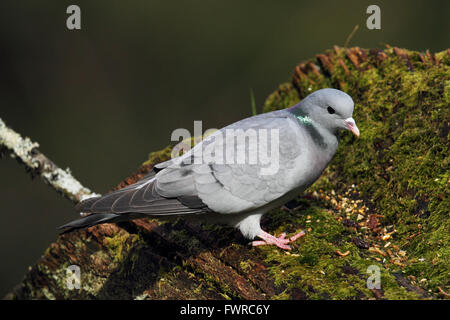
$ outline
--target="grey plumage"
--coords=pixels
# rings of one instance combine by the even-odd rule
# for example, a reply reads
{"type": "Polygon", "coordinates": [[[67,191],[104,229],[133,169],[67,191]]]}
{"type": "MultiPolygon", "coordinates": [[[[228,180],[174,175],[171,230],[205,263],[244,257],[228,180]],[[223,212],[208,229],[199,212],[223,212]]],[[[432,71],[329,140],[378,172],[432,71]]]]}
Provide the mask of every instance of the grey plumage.
{"type": "Polygon", "coordinates": [[[247,238],[252,239],[258,236],[267,241],[259,224],[261,216],[269,210],[276,207],[293,198],[313,183],[320,175],[334,155],[338,145],[338,133],[340,129],[347,129],[359,136],[359,132],[352,118],[353,100],[346,94],[336,89],[323,89],[315,92],[291,108],[258,115],[234,123],[216,132],[204,140],[184,155],[156,165],[153,172],[135,184],[101,197],[88,199],[78,204],[75,209],[89,215],[60,227],[62,233],[106,222],[113,222],[144,217],[159,217],[180,216],[230,224],[240,229],[247,238]],[[278,149],[277,169],[274,174],[262,174],[262,169],[271,165],[260,161],[254,162],[235,163],[241,153],[246,155],[245,160],[255,155],[261,156],[262,149],[268,154],[278,149]],[[250,134],[252,130],[258,133],[255,143],[251,143],[251,134],[245,135],[243,139],[227,136],[228,131],[241,129],[250,134]],[[267,149],[261,148],[261,135],[264,131],[269,138],[269,132],[276,132],[279,138],[277,143],[267,138],[267,149]],[[225,161],[228,154],[233,155],[234,161],[225,161]]]}

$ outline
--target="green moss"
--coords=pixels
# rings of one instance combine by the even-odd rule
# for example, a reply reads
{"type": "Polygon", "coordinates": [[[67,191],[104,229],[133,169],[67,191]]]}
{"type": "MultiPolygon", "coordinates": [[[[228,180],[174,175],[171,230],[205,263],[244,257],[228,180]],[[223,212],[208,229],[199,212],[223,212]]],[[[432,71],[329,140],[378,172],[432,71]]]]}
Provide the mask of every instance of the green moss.
{"type": "MultiPolygon", "coordinates": [[[[347,59],[346,64],[352,75],[347,75],[337,62],[331,78],[333,83],[347,84],[343,87],[355,100],[354,117],[361,131],[361,138],[357,141],[347,133],[342,137],[339,149],[328,169],[311,190],[323,189],[328,195],[332,188],[339,194],[344,194],[349,186],[355,183],[358,187],[358,197],[371,208],[371,212],[383,215],[382,226],[392,225],[397,232],[389,241],[408,253],[404,268],[390,263],[388,258],[382,266],[382,270],[400,270],[419,279],[427,279],[419,285],[433,293],[438,293],[437,286],[449,289],[450,272],[449,185],[448,124],[450,120],[449,95],[450,70],[447,52],[436,54],[441,63],[437,65],[432,63],[423,64],[418,58],[418,53],[409,52],[414,70],[410,71],[404,59],[395,56],[392,49],[387,49],[388,58],[381,63],[370,60],[361,66],[359,72],[347,59]]],[[[269,249],[265,250],[267,262],[273,263],[271,271],[277,282],[304,289],[311,285],[334,298],[349,298],[357,295],[354,289],[348,288],[348,282],[339,280],[339,271],[344,260],[357,268],[362,275],[365,268],[374,261],[372,255],[364,254],[350,242],[350,237],[342,237],[340,246],[328,244],[332,237],[342,235],[343,227],[325,219],[326,212],[319,206],[300,211],[321,220],[305,238],[295,252],[300,256],[297,260],[277,250],[269,249]],[[350,250],[351,254],[341,259],[332,254],[333,250],[350,250]]],[[[303,97],[313,85],[320,87],[330,84],[326,78],[321,79],[310,74],[297,84],[298,88],[286,85],[277,101],[272,94],[266,101],[264,110],[269,111],[282,108],[294,102],[293,92],[303,97]]],[[[405,291],[387,272],[383,272],[385,298],[418,298],[417,294],[405,291]]],[[[359,291],[369,296],[363,278],[351,279],[359,291]]],[[[304,225],[304,215],[284,226],[281,217],[277,230],[294,225],[304,225]]],[[[387,244],[374,235],[368,234],[374,243],[387,244]]],[[[336,58],[345,59],[342,51],[336,58]]],[[[315,293],[310,296],[320,298],[320,293],[315,293]]]]}
{"type": "MultiPolygon", "coordinates": [[[[337,299],[372,298],[372,292],[367,288],[366,283],[368,277],[367,268],[372,265],[378,265],[381,270],[381,282],[385,297],[391,299],[414,299],[420,297],[415,293],[407,292],[404,288],[400,287],[394,278],[383,265],[365,255],[351,242],[353,234],[346,234],[346,228],[334,218],[330,212],[315,204],[306,212],[313,214],[312,219],[307,220],[308,216],[302,215],[298,217],[290,215],[287,223],[281,223],[277,230],[284,230],[294,225],[305,225],[305,221],[311,221],[310,225],[312,230],[296,244],[291,252],[286,252],[270,247],[258,249],[262,251],[265,256],[265,260],[270,266],[270,272],[277,285],[287,287],[282,293],[274,297],[274,299],[284,299],[289,297],[289,292],[295,288],[299,288],[306,293],[309,299],[321,299],[326,298],[337,299]],[[351,273],[346,272],[344,268],[351,268],[351,273]],[[344,256],[339,256],[338,251],[344,254],[350,252],[344,256]]],[[[279,212],[274,212],[273,215],[282,214],[279,212]]]]}
{"type": "Polygon", "coordinates": [[[251,270],[252,268],[252,263],[248,261],[241,261],[240,264],[241,269],[245,272],[247,272],[251,270]]]}
{"type": "Polygon", "coordinates": [[[170,159],[171,158],[172,146],[168,146],[162,150],[150,153],[149,156],[148,160],[143,163],[143,165],[153,164],[163,162],[170,159]]]}
{"type": "Polygon", "coordinates": [[[122,229],[111,237],[105,237],[106,245],[112,257],[113,261],[118,263],[122,262],[129,252],[132,247],[136,245],[137,242],[142,242],[138,234],[130,234],[122,229]]]}
{"type": "Polygon", "coordinates": [[[291,83],[284,83],[279,86],[279,88],[266,99],[263,110],[265,112],[272,111],[276,109],[282,109],[287,108],[299,102],[300,99],[298,94],[291,83]]]}

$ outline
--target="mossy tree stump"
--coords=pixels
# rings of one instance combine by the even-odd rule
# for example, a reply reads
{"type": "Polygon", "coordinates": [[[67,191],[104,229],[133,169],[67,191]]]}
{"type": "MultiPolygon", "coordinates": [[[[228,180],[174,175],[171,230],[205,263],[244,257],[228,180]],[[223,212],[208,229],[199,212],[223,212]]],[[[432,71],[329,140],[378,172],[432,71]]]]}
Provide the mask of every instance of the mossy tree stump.
{"type": "MultiPolygon", "coordinates": [[[[286,108],[297,102],[311,92],[324,87],[334,87],[349,93],[356,103],[354,116],[361,132],[360,140],[344,133],[337,154],[322,176],[306,193],[284,207],[273,211],[263,219],[263,226],[272,233],[292,232],[305,228],[309,232],[287,252],[274,247],[250,247],[237,231],[227,227],[189,224],[181,220],[163,223],[144,219],[118,224],[105,224],[59,237],[28,272],[23,281],[6,297],[12,299],[304,299],[414,299],[447,298],[450,287],[449,161],[448,150],[450,114],[450,49],[436,54],[413,52],[399,48],[371,49],[336,47],[296,67],[292,81],[281,85],[265,102],[264,111],[286,108]],[[69,265],[79,265],[81,272],[81,289],[69,290],[66,283],[69,265]],[[368,266],[378,266],[381,277],[381,289],[367,289],[368,266]]],[[[137,172],[120,184],[119,188],[139,180],[155,163],[168,159],[171,147],[152,154],[137,172]]]]}

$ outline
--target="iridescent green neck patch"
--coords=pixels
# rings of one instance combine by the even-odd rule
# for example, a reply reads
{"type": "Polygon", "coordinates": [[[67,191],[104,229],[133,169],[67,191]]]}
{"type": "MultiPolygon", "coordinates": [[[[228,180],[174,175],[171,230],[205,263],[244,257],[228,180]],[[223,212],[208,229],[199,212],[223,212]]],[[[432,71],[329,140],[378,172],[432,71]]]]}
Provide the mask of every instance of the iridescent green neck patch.
{"type": "Polygon", "coordinates": [[[296,115],[296,116],[303,124],[310,125],[312,124],[312,120],[307,116],[296,115]]]}

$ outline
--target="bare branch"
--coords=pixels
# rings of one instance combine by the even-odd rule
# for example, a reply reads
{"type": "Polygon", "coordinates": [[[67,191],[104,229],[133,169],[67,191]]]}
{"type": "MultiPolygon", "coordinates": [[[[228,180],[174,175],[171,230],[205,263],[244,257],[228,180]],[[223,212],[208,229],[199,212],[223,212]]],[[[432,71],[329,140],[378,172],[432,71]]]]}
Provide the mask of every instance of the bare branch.
{"type": "Polygon", "coordinates": [[[16,159],[25,166],[32,176],[40,176],[45,183],[49,185],[58,192],[73,202],[77,203],[82,200],[99,195],[92,192],[87,188],[82,186],[80,182],[73,177],[69,168],[64,170],[55,165],[53,162],[38,150],[39,144],[31,141],[28,137],[23,138],[22,136],[7,126],[0,117],[0,148],[2,152],[10,153],[11,157],[16,159]]]}

